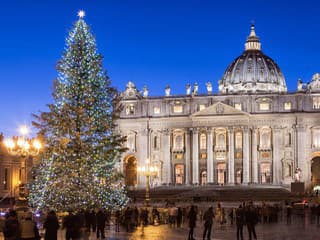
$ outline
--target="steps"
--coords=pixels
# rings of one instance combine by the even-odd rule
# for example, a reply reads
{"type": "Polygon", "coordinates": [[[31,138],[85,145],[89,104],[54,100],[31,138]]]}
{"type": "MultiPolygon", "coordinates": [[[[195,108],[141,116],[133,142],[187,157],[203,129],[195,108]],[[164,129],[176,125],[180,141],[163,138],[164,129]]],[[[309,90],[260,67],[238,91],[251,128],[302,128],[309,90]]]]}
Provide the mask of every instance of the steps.
{"type": "MultiPolygon", "coordinates": [[[[159,187],[150,189],[150,197],[153,202],[159,202],[168,200],[173,201],[188,201],[192,200],[201,201],[251,201],[249,200],[258,201],[280,201],[292,198],[294,196],[286,188],[269,186],[200,186],[195,187],[191,186],[175,187],[159,187]]],[[[144,200],[145,196],[145,189],[136,189],[138,190],[129,191],[128,193],[131,198],[139,202],[144,200]]]]}

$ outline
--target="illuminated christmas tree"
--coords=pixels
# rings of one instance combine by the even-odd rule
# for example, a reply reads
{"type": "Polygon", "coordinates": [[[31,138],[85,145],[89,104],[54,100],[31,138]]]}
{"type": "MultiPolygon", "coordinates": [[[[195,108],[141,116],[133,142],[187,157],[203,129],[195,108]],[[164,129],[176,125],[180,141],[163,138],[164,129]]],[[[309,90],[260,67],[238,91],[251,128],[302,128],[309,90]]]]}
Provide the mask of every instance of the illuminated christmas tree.
{"type": "Polygon", "coordinates": [[[30,206],[38,210],[47,209],[54,209],[60,211],[72,209],[77,210],[85,208],[100,207],[113,209],[125,206],[128,200],[125,189],[121,182],[121,178],[114,167],[124,149],[122,146],[125,139],[115,133],[115,122],[120,111],[117,102],[118,93],[115,88],[111,87],[111,82],[107,75],[102,68],[102,56],[98,54],[95,40],[88,26],[84,20],[84,11],[78,13],[79,19],[75,24],[66,41],[66,49],[57,65],[58,76],[54,83],[53,97],[55,102],[49,105],[49,111],[35,116],[36,120],[33,124],[39,129],[39,135],[43,137],[46,145],[44,152],[39,155],[40,165],[33,171],[36,177],[30,186],[29,202],[30,206]]]}

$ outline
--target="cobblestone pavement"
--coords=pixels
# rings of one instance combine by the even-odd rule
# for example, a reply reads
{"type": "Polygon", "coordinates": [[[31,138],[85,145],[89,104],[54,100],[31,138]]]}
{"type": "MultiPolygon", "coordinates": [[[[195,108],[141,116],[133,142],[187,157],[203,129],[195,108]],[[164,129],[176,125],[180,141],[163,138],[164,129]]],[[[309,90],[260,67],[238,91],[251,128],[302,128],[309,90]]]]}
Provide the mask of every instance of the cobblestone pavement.
{"type": "MultiPolygon", "coordinates": [[[[310,223],[295,219],[290,226],[282,222],[280,223],[264,224],[259,223],[256,227],[257,237],[258,240],[297,240],[301,239],[306,240],[311,240],[320,239],[320,225],[310,223]]],[[[120,232],[115,232],[113,226],[106,230],[106,240],[179,240],[188,240],[188,230],[187,225],[184,225],[180,228],[171,227],[168,225],[162,225],[156,226],[150,225],[143,228],[139,226],[135,231],[128,233],[121,227],[120,232]]],[[[228,225],[221,227],[217,224],[213,226],[212,236],[211,240],[232,240],[236,239],[236,227],[228,225]]],[[[203,223],[199,222],[198,221],[194,236],[196,240],[202,240],[203,223]]],[[[64,240],[64,230],[60,230],[58,234],[58,240],[64,240]]],[[[88,240],[96,240],[96,235],[92,232],[88,240]]],[[[247,240],[248,236],[247,230],[244,226],[244,239],[247,240]]],[[[2,235],[0,232],[0,240],[4,240],[2,235]]]]}
{"type": "MultiPolygon", "coordinates": [[[[270,224],[258,224],[256,228],[257,236],[258,240],[297,240],[301,239],[306,240],[311,240],[320,239],[320,226],[315,224],[304,224],[301,222],[296,222],[289,225],[284,224],[286,223],[270,224]]],[[[160,225],[158,226],[148,226],[143,229],[139,226],[133,233],[128,233],[123,229],[119,232],[115,232],[113,226],[111,226],[110,230],[106,230],[106,239],[109,240],[175,240],[188,240],[188,230],[186,225],[180,228],[174,228],[167,225],[160,225]]],[[[211,240],[232,240],[236,239],[236,227],[230,225],[221,227],[214,224],[211,240]]],[[[202,239],[203,224],[199,222],[195,231],[195,239],[200,240],[202,239]]],[[[248,239],[247,229],[244,227],[244,239],[248,239]]],[[[96,239],[95,235],[92,233],[89,239],[94,240],[96,239]]],[[[61,240],[64,239],[62,230],[59,234],[61,240]]]]}

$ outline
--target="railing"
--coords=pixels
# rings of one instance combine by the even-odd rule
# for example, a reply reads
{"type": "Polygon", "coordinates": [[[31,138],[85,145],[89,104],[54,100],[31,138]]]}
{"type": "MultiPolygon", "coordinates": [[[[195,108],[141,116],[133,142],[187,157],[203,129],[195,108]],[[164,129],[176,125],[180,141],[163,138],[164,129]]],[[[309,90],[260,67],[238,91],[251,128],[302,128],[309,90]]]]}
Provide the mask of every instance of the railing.
{"type": "Polygon", "coordinates": [[[0,199],[0,203],[7,198],[10,194],[10,192],[8,192],[5,196],[0,199]]]}

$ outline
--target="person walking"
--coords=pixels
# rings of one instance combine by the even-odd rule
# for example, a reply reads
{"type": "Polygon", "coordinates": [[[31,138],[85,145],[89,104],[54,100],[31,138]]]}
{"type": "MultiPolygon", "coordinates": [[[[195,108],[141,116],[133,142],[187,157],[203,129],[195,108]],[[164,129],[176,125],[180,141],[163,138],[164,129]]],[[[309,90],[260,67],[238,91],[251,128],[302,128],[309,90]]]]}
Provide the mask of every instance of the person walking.
{"type": "Polygon", "coordinates": [[[205,212],[203,216],[204,224],[203,240],[207,237],[208,240],[212,239],[211,238],[211,233],[214,216],[213,208],[212,206],[206,211],[205,212]]]}
{"type": "Polygon", "coordinates": [[[6,217],[6,218],[2,231],[3,231],[4,239],[7,240],[16,240],[20,239],[20,225],[17,218],[17,214],[16,211],[12,210],[9,210],[9,212],[6,217]]]}
{"type": "Polygon", "coordinates": [[[32,213],[30,212],[26,212],[25,215],[24,219],[21,222],[21,240],[39,240],[41,239],[39,233],[39,231],[36,224],[32,219],[32,213]]]}
{"type": "Polygon", "coordinates": [[[189,229],[188,240],[195,240],[193,236],[194,232],[194,228],[196,227],[197,213],[194,205],[192,205],[189,212],[188,216],[189,222],[189,229]]]}
{"type": "Polygon", "coordinates": [[[57,232],[59,228],[59,223],[55,212],[53,210],[49,212],[46,219],[45,220],[43,227],[45,230],[45,240],[57,240],[57,232]]]}
{"type": "Polygon", "coordinates": [[[236,218],[237,234],[237,240],[243,240],[243,226],[245,221],[244,217],[244,213],[241,203],[238,209],[237,208],[235,214],[236,218]]]}
{"type": "Polygon", "coordinates": [[[97,231],[96,235],[97,239],[99,239],[101,234],[101,239],[104,239],[105,237],[105,228],[106,218],[105,214],[102,209],[99,209],[99,210],[96,215],[97,231]]]}

